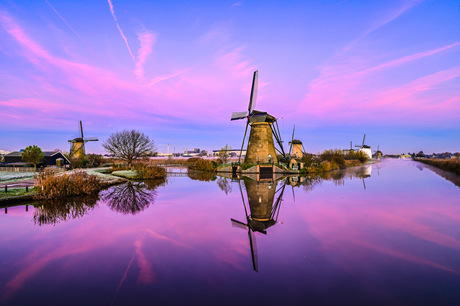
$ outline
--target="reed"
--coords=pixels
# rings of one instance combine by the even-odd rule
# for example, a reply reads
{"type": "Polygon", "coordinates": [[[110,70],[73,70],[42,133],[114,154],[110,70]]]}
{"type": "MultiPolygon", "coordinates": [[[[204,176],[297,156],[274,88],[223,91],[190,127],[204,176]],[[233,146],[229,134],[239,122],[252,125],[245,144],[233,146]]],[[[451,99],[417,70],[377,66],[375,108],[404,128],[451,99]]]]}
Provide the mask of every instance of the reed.
{"type": "Polygon", "coordinates": [[[418,158],[414,158],[415,161],[418,161],[438,168],[447,171],[460,175],[460,159],[432,159],[418,158]]]}
{"type": "Polygon", "coordinates": [[[62,198],[79,195],[91,194],[99,191],[102,189],[102,185],[97,177],[92,175],[88,175],[86,172],[80,171],[76,171],[70,174],[63,174],[59,175],[54,171],[50,169],[46,169],[38,174],[35,179],[35,185],[37,192],[34,198],[41,199],[53,199],[62,198]]]}

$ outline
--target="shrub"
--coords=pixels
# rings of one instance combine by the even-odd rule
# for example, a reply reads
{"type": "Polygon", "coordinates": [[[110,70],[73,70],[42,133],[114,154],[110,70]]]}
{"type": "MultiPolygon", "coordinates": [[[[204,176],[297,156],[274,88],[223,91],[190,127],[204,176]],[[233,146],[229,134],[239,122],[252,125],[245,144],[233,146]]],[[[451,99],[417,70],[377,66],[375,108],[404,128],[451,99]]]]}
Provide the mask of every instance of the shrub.
{"type": "Polygon", "coordinates": [[[202,159],[198,159],[191,167],[190,165],[190,169],[196,170],[209,171],[215,171],[216,167],[214,165],[212,161],[202,159]]]}
{"type": "Polygon", "coordinates": [[[320,159],[323,161],[327,161],[332,164],[331,165],[332,169],[341,168],[341,169],[345,168],[345,161],[343,152],[340,150],[326,150],[320,155],[320,159]]]}
{"type": "Polygon", "coordinates": [[[144,163],[137,163],[133,166],[137,174],[135,178],[144,180],[151,179],[160,179],[165,177],[166,176],[166,172],[165,168],[161,167],[151,164],[148,165],[144,163]]]}
{"type": "Polygon", "coordinates": [[[192,158],[188,158],[186,161],[187,165],[192,166],[200,159],[203,159],[199,157],[190,157],[192,158]]]}
{"type": "Polygon", "coordinates": [[[96,176],[89,175],[85,172],[80,171],[71,173],[70,175],[66,174],[58,175],[54,170],[47,169],[36,176],[35,186],[37,190],[36,198],[41,199],[53,199],[85,194],[90,194],[101,190],[102,185],[96,176]]]}

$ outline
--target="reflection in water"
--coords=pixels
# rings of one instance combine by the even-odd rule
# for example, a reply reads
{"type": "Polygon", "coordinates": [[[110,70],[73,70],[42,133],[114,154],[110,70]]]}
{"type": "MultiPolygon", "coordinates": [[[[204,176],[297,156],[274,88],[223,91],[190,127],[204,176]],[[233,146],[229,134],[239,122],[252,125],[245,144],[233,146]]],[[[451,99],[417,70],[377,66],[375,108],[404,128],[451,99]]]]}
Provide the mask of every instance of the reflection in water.
{"type": "MultiPolygon", "coordinates": [[[[365,179],[371,177],[372,169],[372,164],[362,166],[354,167],[341,170],[336,170],[323,173],[318,175],[308,176],[305,177],[301,184],[307,192],[312,190],[321,184],[325,180],[327,181],[332,180],[335,185],[340,186],[344,186],[346,179],[358,178],[362,180],[363,184],[363,188],[366,190],[365,179]]],[[[299,187],[299,184],[294,184],[294,185],[290,182],[291,186],[299,187]]]]}
{"type": "Polygon", "coordinates": [[[82,217],[95,207],[99,198],[98,194],[92,195],[82,196],[60,200],[49,200],[45,202],[42,202],[40,206],[36,206],[34,213],[34,223],[40,225],[44,225],[48,224],[55,225],[61,221],[64,221],[82,217]]]}
{"type": "Polygon", "coordinates": [[[247,230],[251,252],[253,268],[257,273],[258,270],[258,262],[257,247],[254,232],[259,232],[263,234],[267,234],[266,230],[277,222],[279,211],[287,181],[288,180],[283,181],[281,186],[277,191],[277,181],[262,181],[244,180],[244,184],[247,195],[250,213],[248,215],[248,211],[242,189],[241,181],[238,181],[241,195],[246,217],[246,223],[231,218],[232,226],[247,230]]]}
{"type": "Polygon", "coordinates": [[[215,180],[217,176],[216,175],[215,173],[203,171],[200,171],[189,169],[187,173],[188,177],[193,180],[206,181],[211,181],[215,180]]]}
{"type": "Polygon", "coordinates": [[[449,181],[458,187],[460,187],[460,176],[454,173],[443,170],[433,166],[416,161],[416,167],[421,171],[426,168],[432,171],[438,175],[449,181]]]}
{"type": "Polygon", "coordinates": [[[226,196],[227,195],[232,192],[232,187],[231,180],[225,177],[219,177],[217,180],[217,184],[221,190],[225,192],[226,196]]]}
{"type": "Polygon", "coordinates": [[[144,210],[152,204],[153,204],[157,194],[155,190],[159,185],[164,185],[165,181],[163,180],[159,181],[155,180],[150,181],[136,182],[129,182],[125,184],[113,187],[103,194],[102,199],[110,209],[114,210],[123,214],[136,214],[144,210]]]}

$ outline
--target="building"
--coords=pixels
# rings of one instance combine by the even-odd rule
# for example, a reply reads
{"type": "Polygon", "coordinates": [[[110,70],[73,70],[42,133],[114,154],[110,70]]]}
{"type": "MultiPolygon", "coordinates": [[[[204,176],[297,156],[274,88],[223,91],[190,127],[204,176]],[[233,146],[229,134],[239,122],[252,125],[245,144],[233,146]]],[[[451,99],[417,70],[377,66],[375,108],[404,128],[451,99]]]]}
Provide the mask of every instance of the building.
{"type": "Polygon", "coordinates": [[[246,150],[235,149],[231,149],[225,150],[226,149],[222,149],[218,150],[213,150],[212,152],[212,156],[219,156],[219,153],[222,151],[226,152],[230,157],[239,157],[240,151],[242,152],[242,157],[245,157],[246,153],[246,150]]]}
{"type": "MultiPolygon", "coordinates": [[[[68,165],[71,163],[65,155],[58,151],[43,151],[44,157],[43,161],[39,164],[37,164],[37,167],[50,166],[57,166],[55,165],[62,166],[68,165]]],[[[12,152],[4,156],[4,162],[2,166],[24,166],[28,164],[23,161],[21,156],[22,152],[15,151],[17,152],[12,152]]]]}

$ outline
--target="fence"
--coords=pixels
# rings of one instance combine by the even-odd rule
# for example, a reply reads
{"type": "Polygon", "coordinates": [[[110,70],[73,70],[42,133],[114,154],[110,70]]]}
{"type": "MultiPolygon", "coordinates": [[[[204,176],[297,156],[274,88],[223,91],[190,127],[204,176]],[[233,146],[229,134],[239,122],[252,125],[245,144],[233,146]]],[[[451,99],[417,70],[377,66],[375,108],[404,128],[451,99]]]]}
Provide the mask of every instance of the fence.
{"type": "Polygon", "coordinates": [[[7,172],[35,172],[35,169],[32,167],[0,167],[0,171],[7,172]]]}

